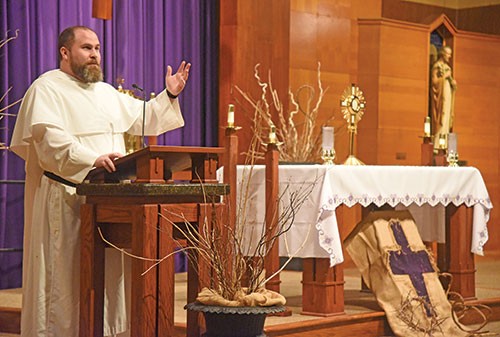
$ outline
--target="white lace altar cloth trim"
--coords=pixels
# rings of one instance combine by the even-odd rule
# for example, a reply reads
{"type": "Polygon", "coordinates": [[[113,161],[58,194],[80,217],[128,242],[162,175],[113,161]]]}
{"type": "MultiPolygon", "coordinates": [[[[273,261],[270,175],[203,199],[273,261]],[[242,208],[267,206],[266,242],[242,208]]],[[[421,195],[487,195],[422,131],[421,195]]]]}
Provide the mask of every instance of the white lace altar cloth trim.
{"type": "MultiPolygon", "coordinates": [[[[373,166],[348,166],[340,165],[327,167],[322,165],[280,165],[279,171],[280,181],[280,192],[285,191],[285,198],[294,191],[311,187],[312,191],[308,199],[295,216],[295,221],[290,231],[280,239],[280,256],[286,256],[295,252],[301,245],[305,246],[295,255],[299,257],[329,257],[331,266],[343,262],[341,242],[334,209],[343,204],[351,207],[356,204],[366,206],[373,204],[380,207],[386,204],[393,206],[416,208],[415,206],[429,205],[439,210],[450,204],[457,206],[464,204],[468,207],[473,207],[473,228],[471,248],[472,253],[483,255],[483,247],[488,239],[487,223],[492,204],[480,172],[476,168],[467,167],[373,166]],[[310,230],[312,224],[318,231],[310,230]]],[[[255,231],[261,228],[265,214],[265,173],[264,166],[258,164],[253,170],[249,196],[249,212],[246,223],[247,238],[250,242],[255,236],[255,231]]],[[[424,231],[441,232],[440,239],[443,231],[432,228],[436,223],[418,223],[424,231]]],[[[248,169],[238,165],[238,191],[243,177],[248,174],[248,169]]],[[[423,207],[422,213],[434,208],[423,207]]],[[[222,171],[217,173],[222,179],[222,171]]],[[[428,216],[423,218],[432,219],[428,216]]]]}

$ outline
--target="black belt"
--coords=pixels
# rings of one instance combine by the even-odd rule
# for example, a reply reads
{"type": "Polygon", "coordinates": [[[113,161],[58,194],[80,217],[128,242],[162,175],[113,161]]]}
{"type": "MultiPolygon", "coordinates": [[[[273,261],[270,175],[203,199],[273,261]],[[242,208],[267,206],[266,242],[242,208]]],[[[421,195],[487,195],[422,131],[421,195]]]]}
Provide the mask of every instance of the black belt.
{"type": "Polygon", "coordinates": [[[50,179],[58,182],[71,187],[76,187],[77,184],[76,184],[61,177],[53,173],[48,171],[44,171],[43,174],[50,179]]]}

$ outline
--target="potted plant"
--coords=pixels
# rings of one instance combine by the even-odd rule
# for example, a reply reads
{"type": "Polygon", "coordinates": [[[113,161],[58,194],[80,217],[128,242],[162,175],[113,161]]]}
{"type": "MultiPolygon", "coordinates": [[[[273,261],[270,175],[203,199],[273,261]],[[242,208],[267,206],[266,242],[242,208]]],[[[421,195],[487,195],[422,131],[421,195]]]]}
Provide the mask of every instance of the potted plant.
{"type": "MultiPolygon", "coordinates": [[[[228,208],[220,212],[213,206],[211,216],[203,223],[194,225],[187,221],[182,224],[170,222],[181,234],[188,244],[185,249],[196,251],[197,260],[190,260],[193,264],[204,263],[211,271],[210,284],[199,293],[196,302],[187,304],[184,309],[203,313],[206,323],[205,337],[218,336],[264,336],[263,331],[264,322],[267,314],[285,311],[285,298],[278,293],[265,289],[265,284],[276,275],[283,270],[297,252],[289,253],[286,263],[270,277],[265,278],[264,260],[268,252],[276,241],[291,228],[295,215],[312,190],[312,186],[305,186],[294,191],[287,190],[280,194],[276,202],[282,205],[276,215],[276,227],[248,225],[255,220],[254,212],[250,209],[249,183],[252,176],[256,156],[250,155],[247,160],[246,170],[241,181],[235,222],[234,226],[228,224],[228,208]]],[[[249,153],[254,153],[258,142],[255,136],[250,145],[249,153]]],[[[175,215],[182,218],[180,214],[175,215]]]]}

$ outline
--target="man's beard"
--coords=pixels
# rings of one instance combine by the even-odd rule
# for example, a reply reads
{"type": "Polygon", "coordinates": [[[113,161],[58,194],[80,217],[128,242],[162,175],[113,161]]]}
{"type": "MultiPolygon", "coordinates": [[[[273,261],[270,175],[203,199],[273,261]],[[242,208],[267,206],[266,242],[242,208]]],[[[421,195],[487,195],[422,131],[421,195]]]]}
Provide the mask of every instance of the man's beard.
{"type": "Polygon", "coordinates": [[[93,83],[103,81],[103,77],[102,70],[99,64],[96,63],[79,65],[71,61],[71,68],[74,74],[87,83],[93,83]]]}

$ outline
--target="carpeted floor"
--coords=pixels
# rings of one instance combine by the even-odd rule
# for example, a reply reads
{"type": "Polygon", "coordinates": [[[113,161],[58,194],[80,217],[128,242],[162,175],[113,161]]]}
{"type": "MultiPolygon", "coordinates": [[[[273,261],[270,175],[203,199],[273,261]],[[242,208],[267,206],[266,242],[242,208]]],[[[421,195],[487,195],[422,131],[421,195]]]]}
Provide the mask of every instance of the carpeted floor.
{"type": "MultiPolygon", "coordinates": [[[[287,306],[292,310],[292,316],[288,317],[268,317],[266,320],[266,325],[271,325],[303,321],[307,320],[318,319],[318,317],[300,315],[301,307],[301,291],[302,287],[301,282],[302,277],[301,272],[293,271],[284,271],[281,275],[281,292],[287,299],[287,306]]],[[[355,269],[346,269],[344,272],[345,282],[345,310],[347,314],[363,313],[375,311],[380,311],[380,309],[371,293],[363,292],[360,291],[361,283],[360,273],[355,269]]],[[[500,298],[500,261],[487,261],[481,260],[476,263],[477,268],[476,281],[476,295],[478,299],[493,298],[500,298]]],[[[175,314],[175,322],[180,323],[185,323],[186,319],[186,314],[183,307],[186,303],[186,273],[178,273],[176,277],[175,314]]],[[[9,289],[5,290],[0,290],[0,307],[21,307],[21,298],[20,289],[9,289]]],[[[500,334],[500,321],[497,321],[488,323],[486,330],[500,334]]],[[[17,336],[17,335],[2,334],[0,331],[0,337],[17,336]]]]}

